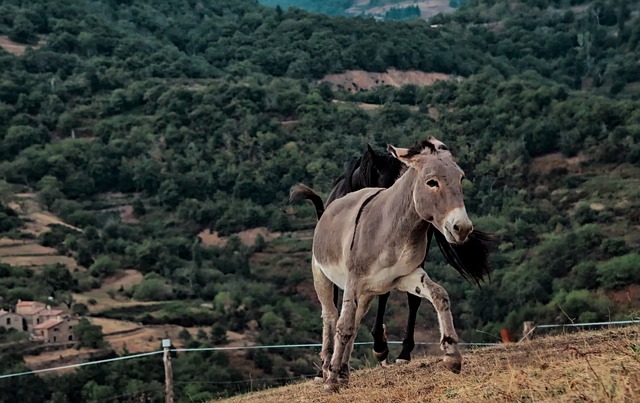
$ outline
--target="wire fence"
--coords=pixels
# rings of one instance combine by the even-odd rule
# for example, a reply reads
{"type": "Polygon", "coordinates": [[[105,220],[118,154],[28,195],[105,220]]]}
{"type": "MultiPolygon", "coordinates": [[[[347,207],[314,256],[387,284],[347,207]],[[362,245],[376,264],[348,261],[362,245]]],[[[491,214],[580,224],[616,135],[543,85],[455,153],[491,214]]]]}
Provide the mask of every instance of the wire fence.
{"type": "MultiPolygon", "coordinates": [[[[100,364],[131,359],[148,356],[162,354],[163,350],[147,352],[105,359],[86,362],[36,370],[0,375],[0,379],[4,379],[40,373],[100,364]]],[[[288,349],[297,348],[318,348],[323,345],[320,343],[312,343],[310,344],[296,344],[274,345],[241,346],[219,347],[183,348],[174,348],[168,350],[171,352],[192,352],[215,351],[248,350],[288,349]]],[[[497,344],[499,343],[459,343],[460,345],[473,346],[488,346],[497,344]]],[[[439,343],[433,342],[416,342],[415,345],[439,345],[439,343]]],[[[372,345],[374,342],[355,342],[354,345],[372,345]]],[[[387,341],[387,343],[393,345],[402,344],[402,341],[387,341]]]]}
{"type": "MultiPolygon", "coordinates": [[[[0,375],[1,380],[42,373],[107,363],[163,354],[166,350],[158,350],[147,352],[117,357],[55,367],[0,375]]],[[[319,343],[309,343],[305,344],[266,345],[248,346],[205,347],[197,348],[171,348],[166,351],[177,353],[186,353],[212,351],[251,350],[289,349],[304,348],[318,348],[323,346],[319,343]]],[[[627,320],[623,321],[597,322],[560,324],[548,324],[536,325],[519,340],[521,341],[538,329],[567,328],[601,327],[606,326],[636,324],[640,324],[640,320],[627,320]]],[[[303,374],[298,376],[282,377],[258,378],[233,381],[176,381],[175,385],[194,384],[211,384],[226,385],[281,381],[300,380],[316,375],[314,374],[303,374]]],[[[164,387],[155,386],[144,391],[137,391],[110,397],[107,401],[113,400],[143,392],[156,392],[164,387]]],[[[458,343],[463,346],[482,347],[496,345],[502,343],[458,343]]],[[[436,342],[416,342],[415,345],[440,345],[436,342]]],[[[355,346],[372,345],[374,342],[355,342],[355,346]]],[[[393,345],[402,344],[402,341],[386,341],[393,345]]]]}

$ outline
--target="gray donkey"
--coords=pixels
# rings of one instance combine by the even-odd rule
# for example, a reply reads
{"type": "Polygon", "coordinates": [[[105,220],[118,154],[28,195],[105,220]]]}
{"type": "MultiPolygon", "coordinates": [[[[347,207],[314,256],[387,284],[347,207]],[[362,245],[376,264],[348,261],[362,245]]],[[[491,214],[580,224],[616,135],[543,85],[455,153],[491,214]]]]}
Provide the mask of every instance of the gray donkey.
{"type": "MultiPolygon", "coordinates": [[[[355,337],[361,320],[367,311],[374,296],[384,294],[395,288],[430,300],[437,311],[441,334],[441,348],[445,353],[443,363],[454,372],[460,372],[462,360],[457,344],[458,338],[454,327],[447,293],[440,285],[432,281],[420,265],[426,256],[427,246],[427,232],[432,225],[452,244],[463,244],[474,229],[465,209],[461,184],[464,174],[444,144],[430,136],[407,150],[389,145],[388,149],[393,156],[408,166],[408,170],[388,189],[366,188],[349,194],[331,203],[318,221],[314,234],[312,253],[312,269],[315,289],[322,307],[323,329],[322,352],[324,387],[327,392],[338,392],[340,383],[349,383],[349,363],[355,337]],[[333,301],[333,283],[344,290],[342,308],[340,315],[333,301]]],[[[311,189],[304,187],[307,194],[311,189]]],[[[309,194],[301,197],[311,198],[309,194]]]]}

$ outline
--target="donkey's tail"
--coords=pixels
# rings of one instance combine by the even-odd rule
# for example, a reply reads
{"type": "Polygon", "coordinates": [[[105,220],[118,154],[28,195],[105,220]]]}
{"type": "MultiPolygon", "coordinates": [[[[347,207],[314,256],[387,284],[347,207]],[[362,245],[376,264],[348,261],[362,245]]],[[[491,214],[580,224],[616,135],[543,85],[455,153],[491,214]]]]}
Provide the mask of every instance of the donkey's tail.
{"type": "Polygon", "coordinates": [[[300,200],[307,199],[313,203],[316,210],[318,220],[320,219],[325,210],[324,205],[322,199],[314,190],[309,187],[305,185],[300,183],[295,185],[290,189],[289,196],[289,204],[300,200]]]}

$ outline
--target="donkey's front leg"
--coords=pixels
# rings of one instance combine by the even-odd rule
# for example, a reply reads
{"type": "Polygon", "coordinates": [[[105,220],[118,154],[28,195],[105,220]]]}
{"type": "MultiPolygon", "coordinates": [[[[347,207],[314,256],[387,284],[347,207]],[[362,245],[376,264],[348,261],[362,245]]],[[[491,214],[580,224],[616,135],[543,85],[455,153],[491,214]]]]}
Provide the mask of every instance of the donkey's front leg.
{"type": "Polygon", "coordinates": [[[422,299],[420,296],[417,296],[410,293],[407,293],[409,312],[405,336],[402,343],[402,349],[396,361],[398,363],[403,363],[411,361],[411,353],[415,346],[414,336],[415,330],[415,326],[418,308],[420,307],[422,299]]]}
{"type": "Polygon", "coordinates": [[[396,286],[399,290],[405,291],[418,296],[426,298],[432,303],[436,310],[438,318],[441,335],[441,340],[440,347],[444,351],[445,355],[443,362],[448,369],[455,373],[459,373],[461,369],[462,359],[458,346],[458,338],[453,323],[448,294],[444,288],[430,279],[427,274],[423,269],[419,268],[410,274],[401,278],[397,281],[396,286]]]}

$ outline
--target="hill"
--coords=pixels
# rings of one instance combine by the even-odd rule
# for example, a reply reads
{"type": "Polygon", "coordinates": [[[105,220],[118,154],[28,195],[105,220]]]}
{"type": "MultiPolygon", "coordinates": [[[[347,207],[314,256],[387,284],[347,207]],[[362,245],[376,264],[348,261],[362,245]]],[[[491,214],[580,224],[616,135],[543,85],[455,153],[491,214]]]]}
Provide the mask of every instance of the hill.
{"type": "Polygon", "coordinates": [[[493,402],[538,401],[570,402],[577,401],[637,401],[640,397],[640,327],[584,332],[542,338],[530,341],[469,350],[464,353],[463,369],[460,375],[453,375],[438,365],[437,359],[430,357],[417,359],[408,364],[396,366],[365,369],[352,373],[350,385],[335,395],[325,395],[321,385],[310,381],[297,383],[287,386],[217,401],[240,403],[275,401],[318,402],[357,402],[420,401],[493,402]]]}
{"type": "Polygon", "coordinates": [[[273,7],[279,6],[283,8],[295,7],[310,11],[331,15],[350,16],[364,16],[382,19],[404,20],[418,18],[427,19],[437,14],[451,12],[457,7],[465,3],[465,0],[371,0],[260,0],[261,4],[273,7]]]}
{"type": "MultiPolygon", "coordinates": [[[[144,340],[135,349],[156,345],[163,332],[180,338],[181,345],[197,348],[228,343],[281,344],[317,342],[322,326],[309,272],[310,236],[315,220],[311,205],[286,206],[289,186],[303,181],[326,195],[348,159],[362,152],[367,142],[380,151],[388,143],[406,146],[431,133],[445,141],[468,176],[464,184],[466,206],[477,228],[498,233],[502,242],[491,260],[496,271],[482,289],[467,283],[447,266],[437,250],[431,251],[427,271],[449,291],[456,325],[464,341],[493,341],[501,328],[517,331],[525,320],[549,323],[627,318],[639,308],[640,224],[640,77],[637,62],[640,52],[640,6],[636,1],[473,1],[450,14],[406,22],[325,16],[297,9],[267,8],[254,1],[193,2],[182,0],[35,2],[5,1],[0,6],[0,306],[9,310],[19,298],[69,305],[98,319],[121,354],[126,344],[112,333],[137,327],[144,340]],[[345,90],[322,80],[335,77],[345,90]],[[17,208],[25,200],[38,211],[17,208]],[[432,82],[431,77],[456,77],[432,82]]],[[[259,385],[313,372],[317,353],[302,351],[187,355],[175,359],[176,390],[181,399],[207,399],[247,391],[256,375],[268,379],[259,385]]],[[[163,381],[162,367],[150,359],[133,363],[83,369],[61,376],[23,378],[22,388],[0,382],[0,395],[12,401],[104,400],[125,390],[134,398],[142,398],[141,385],[157,385],[163,381]]],[[[386,318],[391,339],[403,338],[407,297],[394,292],[386,318]]],[[[434,311],[425,303],[418,317],[419,341],[436,341],[434,311]]],[[[2,354],[1,373],[24,370],[24,359],[16,354],[2,354]]],[[[362,349],[354,366],[367,366],[372,358],[362,349]]],[[[359,340],[369,340],[367,316],[359,340]]]]}

